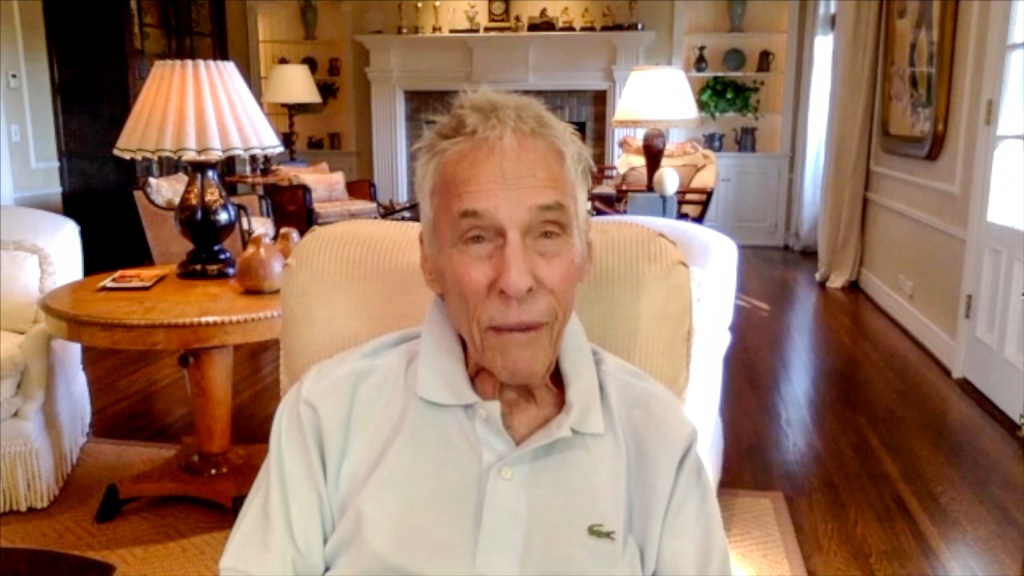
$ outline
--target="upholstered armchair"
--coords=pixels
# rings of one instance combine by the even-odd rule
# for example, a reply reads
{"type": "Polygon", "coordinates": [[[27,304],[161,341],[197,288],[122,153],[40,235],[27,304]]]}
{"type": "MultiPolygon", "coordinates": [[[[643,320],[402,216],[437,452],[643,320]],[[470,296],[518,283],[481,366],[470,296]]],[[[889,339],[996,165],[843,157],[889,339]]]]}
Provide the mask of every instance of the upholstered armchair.
{"type": "MultiPolygon", "coordinates": [[[[701,223],[705,217],[714,193],[718,177],[715,153],[692,142],[668,144],[661,168],[675,171],[680,178],[676,196],[678,208],[676,218],[701,223]]],[[[646,191],[647,176],[645,159],[638,139],[626,136],[620,142],[621,154],[614,165],[599,165],[595,173],[591,196],[592,212],[596,215],[622,214],[631,213],[627,202],[629,194],[646,191]]]]}
{"type": "Polygon", "coordinates": [[[378,218],[381,214],[381,208],[377,200],[375,184],[369,180],[345,181],[342,176],[343,194],[338,190],[323,192],[314,189],[315,184],[299,182],[264,185],[264,193],[269,199],[279,226],[291,226],[304,235],[313,226],[327,224],[343,220],[366,218],[378,218]]]}
{"type": "MultiPolygon", "coordinates": [[[[640,367],[671,389],[684,405],[684,411],[698,428],[698,449],[714,485],[720,476],[723,442],[719,412],[724,354],[729,344],[737,266],[737,246],[724,235],[691,223],[660,218],[621,216],[593,220],[593,269],[577,296],[576,310],[593,342],[640,367]]],[[[381,220],[357,220],[318,229],[299,244],[288,261],[282,290],[281,377],[282,394],[314,363],[389,332],[420,326],[433,295],[424,284],[419,267],[418,223],[381,220]]]]}
{"type": "MultiPolygon", "coordinates": [[[[187,182],[187,175],[181,173],[159,178],[148,178],[145,188],[134,190],[134,198],[144,230],[154,264],[170,264],[180,262],[193,247],[179,232],[175,223],[175,211],[177,203],[187,182]]],[[[263,234],[272,240],[276,235],[277,229],[268,199],[254,193],[230,195],[230,199],[239,209],[239,221],[235,230],[223,244],[237,259],[253,234],[263,234]]]]}
{"type": "Polygon", "coordinates": [[[91,403],[79,344],[53,338],[45,326],[37,301],[50,289],[83,278],[83,258],[79,226],[71,219],[59,214],[19,206],[0,206],[0,355],[3,361],[0,386],[0,512],[46,507],[56,496],[72,468],[87,437],[91,418],[91,403]]]}

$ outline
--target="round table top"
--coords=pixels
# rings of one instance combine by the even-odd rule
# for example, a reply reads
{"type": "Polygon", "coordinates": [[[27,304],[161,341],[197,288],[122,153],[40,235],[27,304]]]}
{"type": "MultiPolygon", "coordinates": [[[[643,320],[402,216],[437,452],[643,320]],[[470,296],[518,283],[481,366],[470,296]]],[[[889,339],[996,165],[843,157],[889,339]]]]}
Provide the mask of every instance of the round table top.
{"type": "Polygon", "coordinates": [[[144,269],[165,271],[167,275],[149,289],[105,289],[98,287],[111,273],[97,274],[57,288],[46,294],[41,303],[47,326],[58,337],[92,346],[129,349],[190,349],[231,345],[275,339],[280,335],[281,313],[279,294],[246,294],[233,279],[181,279],[176,276],[173,264],[144,269]]]}

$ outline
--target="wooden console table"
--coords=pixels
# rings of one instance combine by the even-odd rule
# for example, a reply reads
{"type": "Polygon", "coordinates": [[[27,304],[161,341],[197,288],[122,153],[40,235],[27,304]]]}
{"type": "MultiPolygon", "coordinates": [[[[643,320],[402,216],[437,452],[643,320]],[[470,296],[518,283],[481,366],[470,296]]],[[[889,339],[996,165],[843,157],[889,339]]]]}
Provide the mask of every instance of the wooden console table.
{"type": "Polygon", "coordinates": [[[95,518],[98,524],[113,519],[128,501],[143,497],[164,496],[184,496],[214,501],[237,511],[266,454],[266,446],[231,446],[233,345],[276,339],[281,331],[281,310],[278,294],[245,294],[233,279],[185,280],[175,277],[174,266],[158,266],[168,274],[154,286],[145,290],[106,290],[97,287],[110,273],[91,276],[48,292],[40,304],[48,327],[55,336],[91,346],[141,350],[181,350],[179,362],[185,369],[190,392],[196,437],[185,439],[175,456],[158,466],[108,486],[95,518]]]}

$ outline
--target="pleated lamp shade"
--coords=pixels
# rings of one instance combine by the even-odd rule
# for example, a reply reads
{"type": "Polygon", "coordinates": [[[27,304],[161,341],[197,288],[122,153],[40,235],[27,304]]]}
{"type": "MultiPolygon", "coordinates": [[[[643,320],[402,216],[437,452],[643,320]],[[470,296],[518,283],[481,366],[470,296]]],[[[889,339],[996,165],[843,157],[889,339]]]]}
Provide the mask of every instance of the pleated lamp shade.
{"type": "Polygon", "coordinates": [[[283,151],[284,147],[233,61],[191,60],[162,60],[155,63],[115,145],[114,154],[127,159],[153,159],[166,156],[189,160],[217,160],[231,156],[273,155],[283,151]]]}
{"type": "Polygon", "coordinates": [[[676,128],[699,125],[700,114],[690,85],[682,68],[670,66],[645,66],[632,69],[628,77],[615,110],[613,126],[623,128],[676,128]]]}

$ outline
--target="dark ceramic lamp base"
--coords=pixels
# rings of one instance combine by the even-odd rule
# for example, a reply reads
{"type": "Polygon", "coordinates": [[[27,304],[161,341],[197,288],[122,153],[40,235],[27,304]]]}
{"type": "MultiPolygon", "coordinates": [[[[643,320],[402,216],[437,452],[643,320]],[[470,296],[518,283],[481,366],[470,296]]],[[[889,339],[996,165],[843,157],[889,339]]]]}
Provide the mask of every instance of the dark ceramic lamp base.
{"type": "Polygon", "coordinates": [[[653,184],[654,176],[661,166],[666,146],[666,137],[664,131],[658,128],[648,128],[645,132],[642,146],[647,174],[646,190],[650,191],[654,190],[653,184]]]}
{"type": "Polygon", "coordinates": [[[238,220],[238,209],[227,197],[217,174],[216,162],[189,161],[189,179],[176,211],[176,222],[180,232],[194,247],[177,267],[177,276],[184,279],[210,279],[235,277],[236,265],[233,255],[222,244],[234,230],[238,220]]]}

